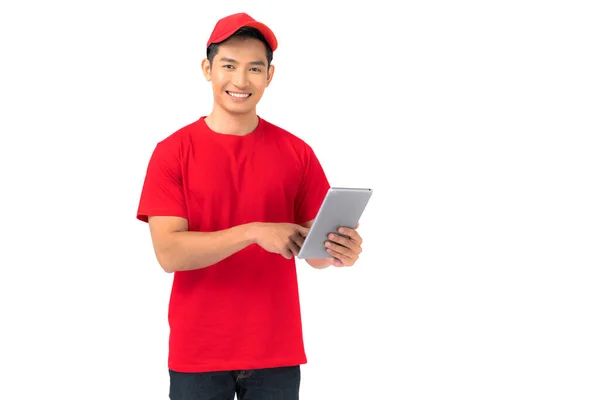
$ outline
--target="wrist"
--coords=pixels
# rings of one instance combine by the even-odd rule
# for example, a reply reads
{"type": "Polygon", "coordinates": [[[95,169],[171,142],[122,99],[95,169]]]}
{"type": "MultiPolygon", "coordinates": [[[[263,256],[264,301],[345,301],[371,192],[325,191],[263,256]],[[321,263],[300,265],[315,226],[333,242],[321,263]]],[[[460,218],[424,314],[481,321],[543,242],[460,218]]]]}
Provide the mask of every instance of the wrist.
{"type": "Polygon", "coordinates": [[[246,241],[247,241],[251,244],[256,244],[260,235],[260,231],[262,223],[258,222],[254,222],[243,225],[244,230],[243,231],[243,235],[246,241]]]}

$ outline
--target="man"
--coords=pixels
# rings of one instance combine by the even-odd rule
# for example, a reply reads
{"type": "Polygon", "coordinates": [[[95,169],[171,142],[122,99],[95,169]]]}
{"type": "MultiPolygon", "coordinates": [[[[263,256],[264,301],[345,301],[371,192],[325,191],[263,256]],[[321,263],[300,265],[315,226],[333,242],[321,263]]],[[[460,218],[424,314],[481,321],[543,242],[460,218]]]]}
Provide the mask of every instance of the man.
{"type": "MultiPolygon", "coordinates": [[[[207,44],[207,56],[202,63],[203,76],[212,84],[214,98],[213,111],[167,137],[156,145],[148,166],[136,218],[148,223],[157,260],[165,271],[174,273],[168,316],[170,328],[169,350],[170,398],[176,400],[201,399],[233,399],[236,392],[239,399],[299,399],[300,365],[306,363],[294,257],[298,252],[329,187],[325,174],[311,147],[297,137],[257,116],[256,106],[274,76],[273,54],[278,45],[275,35],[268,27],[243,13],[228,16],[218,21],[207,44]]],[[[353,266],[361,250],[362,239],[355,229],[346,229],[339,233],[349,235],[348,239],[333,234],[328,242],[331,258],[306,260],[314,268],[353,266]]]]}

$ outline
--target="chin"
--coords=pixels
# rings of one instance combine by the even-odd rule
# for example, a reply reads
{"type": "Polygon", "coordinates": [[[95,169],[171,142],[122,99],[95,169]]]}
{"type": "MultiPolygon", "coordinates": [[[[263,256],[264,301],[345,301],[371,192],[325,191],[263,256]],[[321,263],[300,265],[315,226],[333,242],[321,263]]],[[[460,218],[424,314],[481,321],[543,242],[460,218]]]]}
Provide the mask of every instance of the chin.
{"type": "Polygon", "coordinates": [[[238,115],[242,115],[254,112],[255,108],[256,107],[224,107],[224,108],[229,114],[238,115]]]}
{"type": "Polygon", "coordinates": [[[237,114],[241,115],[253,112],[256,108],[256,103],[251,103],[253,104],[247,103],[249,104],[222,104],[223,107],[228,113],[233,114],[237,114]]]}

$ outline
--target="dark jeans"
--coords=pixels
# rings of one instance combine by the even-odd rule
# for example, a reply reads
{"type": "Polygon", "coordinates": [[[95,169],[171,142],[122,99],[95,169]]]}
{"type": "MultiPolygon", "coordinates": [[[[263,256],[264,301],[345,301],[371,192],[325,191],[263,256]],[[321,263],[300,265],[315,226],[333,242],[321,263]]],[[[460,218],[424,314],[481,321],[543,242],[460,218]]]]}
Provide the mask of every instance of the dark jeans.
{"type": "Polygon", "coordinates": [[[236,393],[239,400],[299,400],[300,372],[300,365],[291,367],[285,367],[264,369],[193,373],[185,373],[169,370],[170,378],[170,386],[169,399],[174,400],[233,400],[236,393]]]}

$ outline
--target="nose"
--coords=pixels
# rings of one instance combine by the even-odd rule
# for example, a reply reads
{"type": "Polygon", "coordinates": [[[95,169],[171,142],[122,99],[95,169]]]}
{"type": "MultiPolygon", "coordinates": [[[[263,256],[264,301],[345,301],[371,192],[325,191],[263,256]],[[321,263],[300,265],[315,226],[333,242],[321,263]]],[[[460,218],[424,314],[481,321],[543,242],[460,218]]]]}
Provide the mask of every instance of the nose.
{"type": "Polygon", "coordinates": [[[240,68],[235,72],[232,83],[237,87],[241,89],[245,88],[248,84],[248,82],[247,75],[245,70],[241,68],[240,68]]]}

